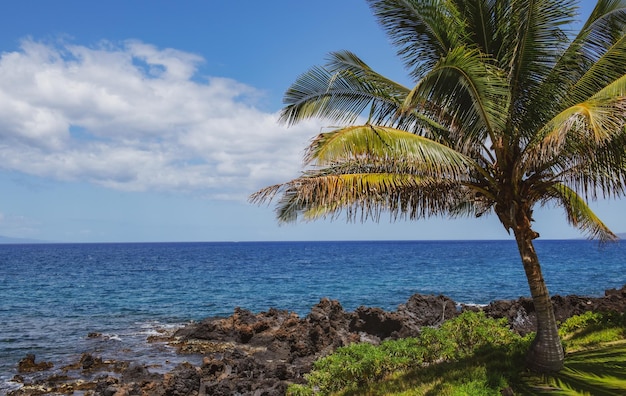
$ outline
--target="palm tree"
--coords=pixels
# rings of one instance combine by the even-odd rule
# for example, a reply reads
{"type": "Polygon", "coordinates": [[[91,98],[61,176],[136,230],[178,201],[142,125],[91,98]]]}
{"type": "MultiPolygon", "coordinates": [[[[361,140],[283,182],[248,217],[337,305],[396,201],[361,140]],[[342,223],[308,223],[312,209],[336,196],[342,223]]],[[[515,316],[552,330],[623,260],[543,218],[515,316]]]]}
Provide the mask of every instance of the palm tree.
{"type": "Polygon", "coordinates": [[[537,315],[537,332],[526,359],[530,368],[541,372],[561,370],[564,357],[551,302],[533,242],[539,235],[533,228],[533,209],[537,204],[563,207],[568,222],[590,237],[604,241],[617,238],[592,211],[587,203],[598,198],[621,197],[626,191],[626,136],[624,132],[626,101],[626,1],[600,0],[579,33],[569,31],[577,16],[577,2],[572,0],[368,0],[371,10],[402,58],[414,85],[408,88],[375,72],[355,54],[345,51],[330,54],[326,67],[314,67],[299,77],[286,93],[282,120],[290,125],[309,118],[320,118],[342,126],[316,136],[304,155],[307,166],[299,178],[255,192],[250,198],[254,203],[268,202],[279,195],[276,212],[280,222],[347,215],[348,220],[378,220],[382,212],[389,212],[393,219],[420,219],[432,216],[480,216],[494,213],[517,243],[537,315]]]}

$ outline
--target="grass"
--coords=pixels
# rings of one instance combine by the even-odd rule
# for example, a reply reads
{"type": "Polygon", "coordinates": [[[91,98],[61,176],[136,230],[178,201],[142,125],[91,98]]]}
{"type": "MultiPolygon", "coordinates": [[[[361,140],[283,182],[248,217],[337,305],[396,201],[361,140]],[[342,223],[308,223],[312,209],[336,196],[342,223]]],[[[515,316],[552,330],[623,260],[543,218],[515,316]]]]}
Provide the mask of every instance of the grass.
{"type": "Polygon", "coordinates": [[[565,368],[556,374],[548,376],[528,376],[524,381],[526,394],[547,395],[626,395],[626,314],[607,313],[603,314],[588,312],[582,315],[570,319],[561,326],[560,331],[567,353],[565,364],[565,368]]]}
{"type": "Polygon", "coordinates": [[[614,342],[598,343],[585,350],[581,350],[567,355],[565,368],[557,374],[548,376],[529,376],[526,380],[527,394],[542,395],[590,395],[594,396],[611,395],[626,395],[626,339],[614,342]]]}
{"type": "Polygon", "coordinates": [[[307,375],[308,385],[292,385],[287,393],[293,396],[316,395],[437,395],[447,396],[468,395],[626,395],[626,314],[608,314],[588,313],[570,319],[561,325],[560,331],[567,353],[564,369],[553,375],[534,375],[524,370],[524,354],[533,336],[523,338],[508,330],[505,322],[490,319],[479,313],[465,313],[445,323],[439,329],[425,329],[419,338],[384,342],[379,346],[356,344],[339,349],[334,353],[317,361],[312,372],[307,375]]]}
{"type": "Polygon", "coordinates": [[[507,358],[499,354],[482,355],[482,361],[472,358],[463,359],[459,361],[443,362],[412,370],[402,373],[393,374],[383,381],[358,389],[349,390],[337,393],[343,395],[468,395],[501,396],[500,390],[508,387],[508,378],[505,374],[507,367],[499,367],[502,358],[507,358]]]}

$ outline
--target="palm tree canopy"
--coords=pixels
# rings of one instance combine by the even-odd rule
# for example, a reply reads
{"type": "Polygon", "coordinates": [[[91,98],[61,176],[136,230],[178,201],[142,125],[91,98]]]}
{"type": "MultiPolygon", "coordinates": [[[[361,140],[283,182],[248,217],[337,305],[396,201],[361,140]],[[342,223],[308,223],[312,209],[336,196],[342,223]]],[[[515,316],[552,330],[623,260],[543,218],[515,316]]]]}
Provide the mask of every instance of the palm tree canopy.
{"type": "Polygon", "coordinates": [[[530,219],[535,204],[562,206],[568,222],[590,236],[604,240],[616,237],[591,210],[586,202],[601,197],[623,197],[626,191],[626,0],[600,0],[579,32],[569,31],[577,19],[577,2],[572,0],[367,0],[374,15],[389,36],[415,85],[407,87],[383,77],[352,52],[330,53],[328,63],[302,74],[286,93],[282,120],[290,125],[312,117],[346,125],[313,139],[305,158],[307,168],[298,179],[261,190],[250,197],[253,202],[265,202],[280,194],[277,211],[281,221],[292,221],[302,216],[307,219],[341,214],[377,219],[382,211],[413,219],[437,215],[456,216],[495,213],[508,231],[518,226],[520,210],[530,219]]]}

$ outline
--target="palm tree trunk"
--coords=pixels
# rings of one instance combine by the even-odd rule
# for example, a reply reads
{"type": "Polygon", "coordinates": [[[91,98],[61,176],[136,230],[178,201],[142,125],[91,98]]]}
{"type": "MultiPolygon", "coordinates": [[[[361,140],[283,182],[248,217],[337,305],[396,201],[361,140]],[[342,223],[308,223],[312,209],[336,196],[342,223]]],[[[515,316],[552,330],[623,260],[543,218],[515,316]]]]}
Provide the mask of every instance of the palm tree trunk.
{"type": "Polygon", "coordinates": [[[514,232],[529,286],[535,309],[537,322],[537,333],[527,354],[527,363],[530,369],[540,372],[551,372],[558,371],[563,368],[564,360],[564,351],[558,333],[554,311],[548,291],[542,273],[538,258],[532,241],[539,235],[531,229],[529,222],[522,222],[526,224],[516,226],[514,232]]]}

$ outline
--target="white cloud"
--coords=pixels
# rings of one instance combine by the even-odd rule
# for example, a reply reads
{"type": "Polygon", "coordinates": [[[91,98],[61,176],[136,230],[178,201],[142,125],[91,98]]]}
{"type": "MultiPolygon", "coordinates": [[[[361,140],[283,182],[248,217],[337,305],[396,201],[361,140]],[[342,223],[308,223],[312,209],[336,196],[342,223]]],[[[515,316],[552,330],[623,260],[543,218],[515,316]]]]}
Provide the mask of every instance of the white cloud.
{"type": "Polygon", "coordinates": [[[319,124],[309,123],[287,129],[276,122],[277,114],[265,113],[254,107],[254,100],[262,94],[255,89],[231,79],[215,77],[199,80],[198,67],[203,61],[202,57],[173,49],[161,49],[136,41],[127,41],[120,47],[104,41],[96,47],[43,43],[25,39],[19,51],[1,53],[0,61],[0,168],[60,180],[82,181],[122,190],[165,190],[195,192],[205,195],[240,198],[267,184],[285,180],[296,175],[300,168],[302,151],[309,139],[319,131],[319,124]]]}

